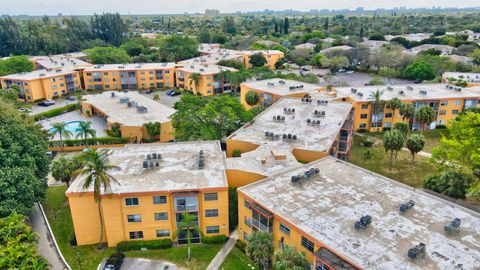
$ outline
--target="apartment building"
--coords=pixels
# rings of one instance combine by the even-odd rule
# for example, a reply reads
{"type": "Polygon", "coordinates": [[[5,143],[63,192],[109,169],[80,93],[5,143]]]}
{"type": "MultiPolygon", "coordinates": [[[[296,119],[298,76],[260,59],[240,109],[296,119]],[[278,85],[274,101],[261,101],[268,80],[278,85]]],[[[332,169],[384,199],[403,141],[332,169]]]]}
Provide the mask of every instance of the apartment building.
{"type": "Polygon", "coordinates": [[[458,72],[444,72],[442,76],[442,81],[445,83],[449,83],[452,79],[453,81],[454,82],[466,82],[468,87],[476,86],[480,86],[480,73],[476,73],[458,72]]]}
{"type": "Polygon", "coordinates": [[[201,43],[198,48],[198,51],[201,56],[211,54],[234,52],[234,50],[224,49],[220,48],[220,44],[214,43],[201,43]]]}
{"type": "Polygon", "coordinates": [[[352,136],[352,125],[353,113],[351,113],[352,104],[348,102],[340,102],[329,100],[326,96],[322,99],[318,94],[316,99],[310,97],[300,98],[285,97],[280,100],[258,115],[251,121],[230,135],[226,140],[228,157],[232,157],[235,150],[245,153],[255,150],[260,146],[267,145],[279,150],[288,148],[299,162],[310,162],[321,158],[330,155],[343,159],[349,159],[352,136]]]}
{"type": "Polygon", "coordinates": [[[255,54],[261,54],[266,58],[267,62],[264,66],[272,69],[276,69],[275,65],[278,61],[284,57],[284,53],[282,51],[276,50],[251,50],[247,51],[242,51],[244,66],[247,68],[252,68],[252,66],[249,61],[250,61],[251,56],[255,54]]]}
{"type": "Polygon", "coordinates": [[[20,87],[20,93],[19,98],[27,102],[31,102],[58,97],[65,95],[72,94],[81,89],[81,80],[79,72],[74,70],[50,69],[48,70],[45,69],[41,70],[37,70],[29,72],[13,74],[0,77],[0,81],[2,89],[6,89],[13,85],[20,87]]]}
{"type": "Polygon", "coordinates": [[[218,94],[222,94],[226,92],[230,92],[232,87],[230,83],[221,75],[222,72],[229,71],[236,71],[236,69],[217,65],[199,64],[194,64],[176,68],[176,84],[177,88],[187,91],[190,91],[195,94],[205,96],[210,96],[218,94]],[[197,82],[191,79],[191,74],[199,74],[201,79],[197,82]]]}
{"type": "Polygon", "coordinates": [[[288,245],[305,254],[313,269],[331,270],[338,269],[476,269],[480,264],[480,242],[476,240],[480,234],[480,217],[478,213],[369,171],[346,162],[330,157],[326,157],[318,161],[284,170],[266,179],[238,188],[238,226],[239,240],[247,242],[252,231],[263,231],[272,233],[275,251],[288,245]]]}
{"type": "Polygon", "coordinates": [[[117,64],[97,65],[86,68],[83,72],[85,87],[88,90],[125,90],[130,89],[134,90],[139,89],[161,89],[174,87],[175,83],[174,75],[175,71],[175,63],[144,63],[142,64],[117,64]]]}
{"type": "Polygon", "coordinates": [[[227,52],[223,53],[214,53],[208,54],[193,58],[177,62],[180,66],[193,65],[201,64],[206,65],[214,65],[223,60],[234,60],[243,63],[243,56],[235,52],[227,52]]]}
{"type": "MultiPolygon", "coordinates": [[[[83,188],[85,176],[78,176],[67,190],[66,195],[69,201],[77,244],[82,245],[99,243],[100,229],[103,229],[107,245],[113,247],[122,241],[151,240],[169,238],[180,244],[186,244],[186,231],[182,231],[176,238],[174,234],[182,220],[182,214],[187,213],[195,217],[204,236],[229,235],[228,210],[228,186],[225,174],[225,157],[217,140],[198,142],[127,145],[121,148],[113,148],[109,160],[111,164],[116,165],[120,168],[109,173],[119,181],[112,183],[110,190],[101,192],[101,210],[103,214],[103,228],[100,227],[97,205],[93,197],[93,187],[83,188]]],[[[199,243],[202,236],[193,232],[192,243],[199,243]]]]}
{"type": "Polygon", "coordinates": [[[439,125],[448,125],[459,113],[468,108],[479,107],[480,93],[480,87],[464,88],[458,87],[446,84],[416,84],[414,85],[372,86],[356,88],[344,87],[340,87],[333,90],[330,94],[337,97],[337,100],[352,102],[354,109],[354,129],[358,131],[369,131],[374,132],[381,131],[392,128],[396,122],[405,122],[409,123],[412,129],[416,130],[420,129],[420,125],[414,119],[403,119],[398,109],[394,111],[390,108],[386,102],[394,98],[398,98],[404,103],[411,103],[416,109],[425,106],[429,106],[433,108],[436,114],[436,118],[427,128],[434,129],[439,125]],[[378,90],[382,92],[381,100],[385,103],[383,107],[373,110],[373,99],[370,94],[378,90]]]}
{"type": "Polygon", "coordinates": [[[254,81],[248,82],[241,84],[240,99],[241,102],[247,110],[251,109],[253,105],[249,105],[246,101],[246,97],[247,93],[251,91],[256,92],[259,96],[259,100],[258,104],[263,106],[268,107],[283,97],[295,97],[300,98],[304,96],[308,93],[318,91],[322,88],[317,85],[296,81],[292,80],[278,79],[267,79],[269,80],[254,81]]]}
{"type": "Polygon", "coordinates": [[[175,110],[140,94],[136,91],[120,92],[110,91],[106,91],[100,94],[84,96],[81,104],[83,114],[88,117],[95,115],[105,118],[106,126],[110,129],[116,125],[120,125],[121,136],[130,138],[132,142],[140,142],[145,139],[149,140],[156,139],[163,143],[174,140],[174,131],[171,122],[171,117],[175,112],[175,110]],[[146,127],[143,125],[156,122],[160,123],[160,133],[157,138],[151,138],[146,127]]]}

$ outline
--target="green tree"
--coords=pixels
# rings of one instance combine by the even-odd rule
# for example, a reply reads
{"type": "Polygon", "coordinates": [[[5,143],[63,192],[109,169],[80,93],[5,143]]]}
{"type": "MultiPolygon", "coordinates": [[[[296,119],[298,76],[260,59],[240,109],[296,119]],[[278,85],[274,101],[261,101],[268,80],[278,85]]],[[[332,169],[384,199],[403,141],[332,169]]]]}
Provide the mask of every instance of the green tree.
{"type": "Polygon", "coordinates": [[[350,63],[348,58],[344,56],[335,56],[335,57],[328,59],[328,65],[332,73],[336,72],[338,69],[342,68],[346,68],[350,66],[350,63]]]}
{"type": "Polygon", "coordinates": [[[85,177],[82,183],[83,189],[89,189],[93,187],[93,191],[94,199],[97,204],[100,226],[100,236],[98,249],[103,249],[103,217],[101,209],[102,192],[105,194],[111,190],[111,183],[119,183],[114,176],[110,174],[110,171],[114,169],[118,169],[118,167],[110,164],[109,157],[111,154],[111,150],[106,149],[96,150],[88,147],[79,157],[79,158],[84,167],[76,171],[76,174],[81,175],[85,177]]]}
{"type": "Polygon", "coordinates": [[[468,56],[472,58],[472,62],[476,64],[476,65],[480,65],[480,49],[478,49],[469,54],[470,55],[468,56]]]}
{"type": "Polygon", "coordinates": [[[398,130],[393,129],[395,130],[390,130],[386,132],[383,136],[383,142],[384,148],[386,152],[390,151],[390,156],[389,169],[392,170],[393,158],[394,153],[396,153],[402,149],[404,145],[404,140],[405,142],[404,135],[398,130]]]}
{"type": "Polygon", "coordinates": [[[253,67],[264,67],[267,62],[267,61],[265,57],[262,53],[256,53],[250,56],[249,64],[250,63],[253,67]]]}
{"type": "Polygon", "coordinates": [[[411,64],[406,67],[403,73],[404,77],[408,78],[408,79],[420,81],[429,80],[433,80],[435,77],[435,73],[432,67],[426,63],[422,61],[418,62],[416,62],[411,64]]]}
{"type": "Polygon", "coordinates": [[[428,125],[434,121],[436,116],[436,114],[434,110],[429,106],[424,106],[420,108],[419,108],[415,111],[414,118],[416,122],[420,124],[422,128],[421,130],[424,131],[428,125]]]}
{"type": "Polygon", "coordinates": [[[93,64],[115,64],[128,63],[130,62],[130,58],[126,51],[120,48],[110,47],[96,47],[94,48],[88,49],[84,51],[87,55],[89,62],[93,64]]]}
{"type": "Polygon", "coordinates": [[[202,27],[199,32],[198,34],[198,38],[200,43],[210,43],[211,41],[211,36],[209,31],[207,27],[202,27]]]}
{"type": "Polygon", "coordinates": [[[327,65],[328,65],[328,60],[326,56],[322,54],[318,53],[311,58],[310,64],[311,64],[317,67],[323,67],[327,65]]]}
{"type": "Polygon", "coordinates": [[[466,197],[468,191],[470,186],[475,183],[475,179],[470,175],[459,172],[453,171],[447,171],[437,175],[433,175],[424,180],[423,187],[445,195],[455,198],[462,199],[466,197]]]}
{"type": "Polygon", "coordinates": [[[46,177],[48,173],[50,161],[46,154],[48,143],[48,135],[40,126],[35,124],[33,119],[21,115],[13,105],[0,99],[0,106],[1,110],[0,119],[0,217],[4,217],[15,212],[21,214],[28,215],[33,207],[35,201],[41,200],[44,197],[46,188],[46,177]]]}
{"type": "Polygon", "coordinates": [[[220,60],[217,64],[221,66],[229,67],[234,68],[238,70],[240,70],[244,69],[244,65],[243,62],[236,60],[231,59],[229,60],[220,60]]]}
{"type": "Polygon", "coordinates": [[[288,35],[289,33],[289,21],[288,17],[285,17],[284,19],[283,30],[285,35],[288,35]]]}
{"type": "Polygon", "coordinates": [[[412,161],[415,161],[415,155],[423,149],[425,145],[425,138],[423,135],[419,134],[413,134],[409,136],[406,141],[406,147],[408,148],[412,155],[412,161]]]}
{"type": "MultiPolygon", "coordinates": [[[[80,121],[79,124],[78,129],[77,127],[75,131],[76,133],[76,138],[81,138],[85,140],[86,141],[90,135],[91,138],[95,138],[96,136],[96,130],[91,127],[91,123],[92,124],[90,121],[84,122],[86,121],[80,121]]],[[[61,137],[60,133],[59,134],[61,137]]]]}
{"type": "Polygon", "coordinates": [[[275,253],[275,259],[274,270],[300,270],[307,269],[310,265],[308,261],[305,257],[305,254],[297,251],[292,247],[287,245],[275,253]]]}
{"type": "Polygon", "coordinates": [[[401,115],[403,120],[405,121],[407,119],[413,119],[415,112],[415,107],[410,103],[402,103],[402,105],[400,108],[400,115],[401,115]]]}
{"type": "Polygon", "coordinates": [[[0,92],[0,98],[4,99],[4,100],[13,104],[16,104],[19,97],[20,92],[20,88],[16,85],[11,85],[11,87],[6,89],[4,89],[1,91],[0,92]]]}
{"type": "Polygon", "coordinates": [[[387,107],[391,108],[392,110],[393,117],[397,116],[396,115],[396,111],[402,107],[402,103],[400,99],[396,97],[395,97],[386,102],[387,107]]]}
{"type": "Polygon", "coordinates": [[[398,130],[402,132],[402,134],[407,135],[409,132],[409,125],[406,123],[402,122],[398,122],[394,124],[394,129],[398,130]]]}
{"type": "Polygon", "coordinates": [[[246,248],[246,252],[249,257],[261,267],[261,269],[266,270],[268,266],[268,263],[272,257],[273,253],[273,238],[271,234],[267,232],[259,231],[255,231],[250,234],[246,248]]]}
{"type": "Polygon", "coordinates": [[[94,14],[90,22],[92,28],[92,32],[94,36],[107,42],[117,47],[121,45],[123,40],[126,35],[127,27],[125,23],[121,18],[119,13],[105,13],[101,15],[94,14]]]}
{"type": "Polygon", "coordinates": [[[378,120],[376,120],[377,115],[379,115],[382,110],[383,110],[385,102],[382,99],[383,93],[385,93],[381,90],[379,90],[377,89],[369,94],[369,99],[371,100],[372,106],[372,120],[370,121],[374,122],[378,120]]]}
{"type": "Polygon", "coordinates": [[[131,57],[140,55],[145,49],[145,47],[139,41],[135,40],[129,40],[121,45],[120,48],[124,50],[131,57]]]}
{"type": "Polygon", "coordinates": [[[179,36],[171,36],[166,38],[160,39],[158,43],[158,49],[160,53],[160,57],[161,61],[168,62],[175,62],[191,58],[196,57],[198,52],[198,43],[197,41],[186,36],[185,37],[179,36]]]}
{"type": "Polygon", "coordinates": [[[188,252],[187,257],[189,262],[191,259],[191,241],[194,234],[200,235],[201,231],[198,225],[198,221],[197,217],[188,213],[183,213],[182,212],[180,221],[177,226],[177,230],[176,230],[174,235],[175,239],[179,239],[181,235],[181,234],[185,233],[186,238],[187,242],[188,252]]]}
{"type": "Polygon", "coordinates": [[[202,77],[200,73],[198,73],[194,72],[196,73],[191,73],[189,76],[189,85],[192,90],[194,89],[193,93],[196,95],[200,85],[201,79],[202,77]],[[193,86],[195,87],[192,87],[193,86]]]}
{"type": "Polygon", "coordinates": [[[33,71],[34,66],[32,62],[25,56],[21,55],[22,56],[12,56],[4,60],[0,60],[0,76],[2,76],[16,73],[27,72],[33,71]]]}
{"type": "Polygon", "coordinates": [[[63,138],[68,139],[74,134],[72,132],[68,130],[66,126],[67,124],[64,122],[57,122],[56,124],[55,122],[52,126],[51,136],[53,137],[58,134],[60,142],[62,146],[62,151],[64,146],[63,142],[63,138]]]}
{"type": "Polygon", "coordinates": [[[80,167],[82,165],[78,157],[69,158],[64,156],[60,158],[53,161],[51,165],[51,172],[52,176],[56,181],[60,181],[66,183],[67,185],[68,186],[74,174],[80,167]]]}
{"type": "Polygon", "coordinates": [[[161,123],[159,122],[148,122],[150,123],[145,123],[144,126],[146,128],[147,132],[151,139],[159,139],[161,132],[161,123]]]}
{"type": "Polygon", "coordinates": [[[387,78],[389,81],[391,78],[400,77],[401,73],[401,72],[393,68],[383,67],[378,71],[378,74],[379,76],[387,78]]]}
{"type": "Polygon", "coordinates": [[[260,98],[257,92],[253,91],[250,91],[246,93],[245,98],[247,104],[251,106],[253,106],[255,105],[259,102],[260,98]]]}

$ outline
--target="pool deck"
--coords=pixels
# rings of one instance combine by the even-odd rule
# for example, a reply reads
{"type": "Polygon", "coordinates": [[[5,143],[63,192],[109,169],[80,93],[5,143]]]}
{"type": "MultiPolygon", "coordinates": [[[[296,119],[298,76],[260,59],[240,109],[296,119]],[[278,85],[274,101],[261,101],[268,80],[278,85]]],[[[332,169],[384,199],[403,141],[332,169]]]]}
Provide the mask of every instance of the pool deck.
{"type": "MultiPolygon", "coordinates": [[[[106,121],[99,117],[94,117],[88,118],[84,117],[81,113],[77,111],[73,111],[65,114],[43,120],[38,121],[37,123],[43,126],[47,131],[52,127],[54,123],[62,122],[66,123],[76,121],[90,121],[92,124],[92,128],[96,130],[96,137],[103,137],[107,136],[105,131],[107,128],[106,121]]],[[[60,136],[56,135],[51,139],[58,140],[60,136]]],[[[74,133],[71,139],[75,139],[75,135],[74,133]]]]}

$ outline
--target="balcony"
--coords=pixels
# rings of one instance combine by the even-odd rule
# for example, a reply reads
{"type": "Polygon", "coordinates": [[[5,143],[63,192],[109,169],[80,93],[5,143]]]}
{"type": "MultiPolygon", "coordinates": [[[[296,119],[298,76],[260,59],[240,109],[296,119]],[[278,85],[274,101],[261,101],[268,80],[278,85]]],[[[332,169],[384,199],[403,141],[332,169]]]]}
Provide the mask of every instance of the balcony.
{"type": "Polygon", "coordinates": [[[198,205],[176,205],[176,210],[177,212],[190,211],[198,211],[198,205]]]}
{"type": "Polygon", "coordinates": [[[262,231],[272,233],[273,229],[273,223],[269,223],[269,225],[268,226],[261,223],[258,219],[252,218],[252,226],[256,228],[260,231],[262,231]]]}

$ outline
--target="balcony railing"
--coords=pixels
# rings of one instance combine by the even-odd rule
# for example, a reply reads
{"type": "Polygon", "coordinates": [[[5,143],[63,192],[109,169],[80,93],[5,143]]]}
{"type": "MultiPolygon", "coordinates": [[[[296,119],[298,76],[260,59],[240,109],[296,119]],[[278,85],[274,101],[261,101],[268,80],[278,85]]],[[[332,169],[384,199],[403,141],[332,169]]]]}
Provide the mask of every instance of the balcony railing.
{"type": "MultiPolygon", "coordinates": [[[[260,222],[260,221],[254,218],[252,220],[252,225],[256,227],[258,230],[266,232],[270,232],[270,234],[273,230],[272,226],[267,226],[261,223],[260,222]]],[[[272,223],[271,225],[273,225],[272,223]]]]}
{"type": "Polygon", "coordinates": [[[198,211],[198,205],[177,205],[176,207],[176,211],[198,211]]]}

